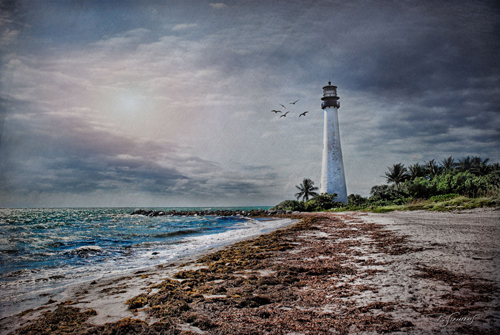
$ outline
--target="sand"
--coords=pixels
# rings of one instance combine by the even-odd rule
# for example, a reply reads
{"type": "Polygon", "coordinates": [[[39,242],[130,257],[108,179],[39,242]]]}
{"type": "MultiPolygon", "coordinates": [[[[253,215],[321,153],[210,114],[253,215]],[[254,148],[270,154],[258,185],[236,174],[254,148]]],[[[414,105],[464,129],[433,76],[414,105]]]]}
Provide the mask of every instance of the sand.
{"type": "Polygon", "coordinates": [[[500,211],[489,209],[476,209],[476,210],[452,212],[432,212],[420,211],[377,214],[371,213],[364,217],[364,222],[372,222],[383,225],[384,228],[408,237],[405,244],[409,247],[418,250],[400,255],[384,256],[384,260],[394,261],[387,269],[387,273],[379,279],[384,281],[384,285],[391,285],[379,291],[379,295],[388,300],[396,300],[401,302],[399,311],[395,311],[394,315],[397,319],[411,320],[415,325],[414,333],[455,333],[463,325],[468,323],[486,332],[497,333],[500,329],[499,295],[500,279],[500,211]],[[416,278],[415,274],[422,273],[418,269],[423,267],[446,270],[454,274],[460,274],[470,277],[457,282],[469,287],[460,288],[460,284],[439,280],[416,278]],[[450,294],[467,298],[482,296],[492,298],[489,302],[472,302],[459,308],[446,310],[448,305],[454,306],[461,305],[449,298],[450,294]],[[490,283],[496,286],[495,292],[481,294],[480,283],[490,283]],[[421,308],[443,314],[443,319],[438,316],[424,317],[421,308]],[[456,318],[468,316],[474,318],[473,322],[468,320],[452,322],[450,315],[457,312],[456,318]]]}
{"type": "Polygon", "coordinates": [[[84,333],[80,328],[103,334],[106,329],[127,329],[128,333],[166,334],[313,334],[358,333],[407,333],[414,334],[497,333],[500,329],[499,289],[500,285],[500,232],[499,209],[478,209],[469,211],[446,213],[420,211],[377,214],[369,213],[301,213],[302,223],[256,239],[240,243],[199,260],[189,260],[182,264],[162,265],[152,269],[142,270],[124,277],[96,281],[73,286],[57,301],[52,301],[38,309],[0,320],[0,334],[7,334],[14,331],[37,334],[55,319],[60,323],[50,331],[56,333],[64,326],[68,333],[84,333]],[[63,313],[93,311],[77,322],[79,328],[65,319],[56,319],[46,311],[56,311],[63,313]],[[120,321],[126,318],[145,321],[120,321]],[[24,328],[31,323],[32,329],[24,328]],[[141,299],[132,299],[142,294],[141,299]]]}

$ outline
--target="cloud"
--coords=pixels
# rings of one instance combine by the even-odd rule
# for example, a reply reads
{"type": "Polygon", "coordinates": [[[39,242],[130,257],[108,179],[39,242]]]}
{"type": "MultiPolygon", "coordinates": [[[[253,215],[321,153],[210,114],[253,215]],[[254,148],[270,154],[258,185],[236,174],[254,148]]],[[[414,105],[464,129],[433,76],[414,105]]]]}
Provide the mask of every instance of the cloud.
{"type": "Polygon", "coordinates": [[[191,23],[189,24],[179,24],[175,25],[172,29],[174,31],[185,30],[195,28],[199,25],[195,23],[191,23]]]}
{"type": "Polygon", "coordinates": [[[229,197],[239,197],[245,194],[254,195],[262,193],[269,185],[274,176],[259,178],[252,172],[264,167],[249,168],[247,173],[224,171],[215,163],[187,153],[187,148],[182,148],[177,144],[141,139],[119,133],[105,124],[96,125],[89,116],[98,112],[85,109],[73,109],[53,112],[38,113],[26,119],[21,115],[10,115],[8,132],[11,141],[24,141],[25,150],[19,152],[3,148],[4,159],[0,167],[0,177],[2,183],[0,200],[8,201],[9,196],[22,195],[26,197],[34,193],[45,194],[47,197],[66,194],[90,194],[96,192],[117,192],[155,194],[160,197],[192,199],[212,197],[220,201],[229,197]],[[54,134],[51,129],[61,129],[54,134]]]}
{"type": "MultiPolygon", "coordinates": [[[[426,2],[337,5],[332,2],[298,2],[292,6],[279,6],[272,2],[251,2],[239,4],[246,14],[221,18],[206,14],[206,7],[193,4],[148,8],[135,5],[121,7],[103,22],[101,11],[82,11],[85,20],[70,20],[54,29],[47,23],[52,14],[45,7],[28,22],[37,28],[18,31],[20,25],[9,27],[8,35],[21,42],[8,46],[9,56],[2,59],[0,85],[3,128],[0,140],[1,172],[9,191],[21,194],[10,199],[25,199],[31,193],[81,192],[90,196],[94,191],[114,194],[132,192],[136,198],[154,198],[199,203],[221,197],[228,204],[253,200],[271,204],[294,194],[294,186],[304,178],[319,180],[322,142],[322,112],[319,107],[322,86],[330,79],[339,87],[341,106],[339,113],[344,158],[349,192],[366,194],[374,183],[385,183],[381,176],[388,165],[399,162],[410,163],[414,160],[476,154],[498,160],[500,154],[494,143],[498,140],[500,71],[496,58],[500,47],[493,28],[496,20],[488,2],[433,6],[426,2]],[[280,119],[269,111],[280,108],[280,102],[289,107],[289,117],[280,119]],[[196,35],[174,33],[197,27],[196,35]],[[298,118],[298,112],[310,111],[306,118],[298,118]],[[286,104],[299,99],[296,106],[286,104]]],[[[214,9],[225,8],[224,3],[210,3],[214,9]]]]}
{"type": "Polygon", "coordinates": [[[236,111],[230,115],[232,116],[230,117],[235,118],[245,118],[245,119],[250,117],[254,117],[258,114],[257,113],[256,111],[236,111]]]}
{"type": "Polygon", "coordinates": [[[0,47],[6,47],[14,41],[19,34],[21,32],[18,30],[10,30],[8,28],[1,32],[0,41],[0,47]]]}
{"type": "MultiPolygon", "coordinates": [[[[4,92],[8,126],[2,135],[3,145],[0,149],[4,158],[0,168],[0,178],[3,182],[0,199],[3,203],[10,203],[14,197],[28,199],[33,194],[44,194],[60,201],[69,194],[92,194],[96,192],[121,192],[148,195],[155,194],[162,198],[206,201],[210,198],[222,204],[225,199],[248,199],[257,195],[276,196],[275,190],[271,190],[276,176],[265,175],[266,181],[262,181],[259,171],[252,169],[231,172],[214,162],[189,153],[193,149],[182,145],[182,141],[167,141],[161,137],[157,140],[139,137],[142,132],[126,133],[107,110],[90,107],[104,93],[120,94],[121,90],[108,86],[107,82],[96,84],[96,79],[101,77],[100,71],[109,72],[114,66],[121,67],[120,62],[103,63],[103,57],[109,50],[106,45],[100,45],[94,54],[87,52],[83,55],[75,54],[70,60],[66,57],[47,59],[15,59],[3,67],[17,74],[9,89],[4,92]],[[78,69],[84,64],[90,64],[82,78],[78,69]],[[85,93],[80,98],[74,92],[85,93]],[[69,104],[76,106],[68,108],[61,107],[69,104]],[[13,143],[23,143],[21,148],[13,143]],[[101,61],[93,63],[97,56],[101,61]],[[89,107],[75,107],[82,104],[89,107]]],[[[123,67],[118,76],[143,75],[142,68],[138,67],[123,67]]],[[[139,62],[140,56],[130,55],[124,62],[139,62]]],[[[179,134],[187,135],[185,129],[180,128],[179,134]]],[[[224,98],[215,95],[213,99],[219,100],[224,98]]],[[[121,119],[127,115],[120,112],[121,119]]],[[[112,37],[108,43],[115,43],[112,37]]],[[[172,130],[179,126],[174,123],[172,130]]]]}
{"type": "Polygon", "coordinates": [[[227,5],[223,3],[209,3],[210,6],[216,9],[221,9],[227,7],[227,5]]]}
{"type": "Polygon", "coordinates": [[[180,172],[164,156],[175,151],[175,147],[165,147],[153,142],[125,136],[111,129],[106,129],[108,125],[102,124],[98,126],[88,118],[90,110],[82,109],[45,113],[38,113],[27,119],[14,115],[10,116],[8,133],[15,139],[25,141],[25,150],[21,152],[9,152],[7,163],[11,165],[11,170],[6,172],[11,176],[6,185],[12,189],[29,189],[33,191],[58,192],[66,192],[70,190],[77,192],[85,192],[95,189],[105,189],[135,182],[134,187],[141,188],[153,185],[157,188],[170,186],[178,179],[187,178],[180,172]],[[61,129],[55,134],[52,129],[61,129]]]}
{"type": "Polygon", "coordinates": [[[18,25],[14,18],[17,6],[16,2],[10,1],[3,1],[0,5],[0,56],[8,53],[7,47],[14,44],[18,37],[24,24],[19,23],[18,25]]]}
{"type": "Polygon", "coordinates": [[[139,44],[150,42],[152,37],[151,30],[143,28],[136,28],[138,29],[129,30],[119,34],[116,34],[112,36],[108,36],[96,42],[91,44],[91,46],[105,48],[109,50],[117,50],[129,48],[133,45],[141,45],[139,44]]]}

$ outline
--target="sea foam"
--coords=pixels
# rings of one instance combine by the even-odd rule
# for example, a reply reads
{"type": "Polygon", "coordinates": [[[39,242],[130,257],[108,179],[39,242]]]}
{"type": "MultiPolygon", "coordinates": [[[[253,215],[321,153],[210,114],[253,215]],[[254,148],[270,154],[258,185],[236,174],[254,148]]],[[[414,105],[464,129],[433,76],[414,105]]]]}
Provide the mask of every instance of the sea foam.
{"type": "Polygon", "coordinates": [[[287,219],[275,220],[252,219],[241,216],[226,217],[218,216],[163,216],[157,217],[131,216],[132,209],[95,209],[0,209],[0,229],[5,243],[0,251],[0,317],[8,316],[25,309],[38,306],[46,301],[46,295],[63,290],[69,285],[84,281],[120,275],[126,272],[178,260],[185,257],[189,257],[288,225],[293,221],[287,219]]]}

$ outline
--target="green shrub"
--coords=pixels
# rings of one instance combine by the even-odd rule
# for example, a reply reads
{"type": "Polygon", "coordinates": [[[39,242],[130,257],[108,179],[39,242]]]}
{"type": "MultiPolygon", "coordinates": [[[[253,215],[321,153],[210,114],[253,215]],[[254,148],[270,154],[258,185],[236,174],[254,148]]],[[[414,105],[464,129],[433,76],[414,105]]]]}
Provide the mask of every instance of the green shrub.
{"type": "Polygon", "coordinates": [[[453,172],[445,174],[440,175],[435,178],[436,188],[439,193],[444,194],[454,193],[463,194],[466,192],[465,185],[467,181],[475,177],[470,171],[466,171],[464,172],[453,172]]]}
{"type": "Polygon", "coordinates": [[[468,195],[470,197],[474,197],[478,196],[487,192],[490,187],[485,177],[486,176],[475,176],[475,177],[467,180],[465,184],[465,191],[464,195],[468,195]]]}
{"type": "Polygon", "coordinates": [[[312,198],[305,203],[305,211],[321,211],[344,206],[344,204],[336,201],[337,194],[331,194],[324,193],[319,195],[312,198]]]}
{"type": "Polygon", "coordinates": [[[370,201],[390,201],[396,199],[402,198],[406,196],[406,193],[402,191],[395,189],[397,188],[393,185],[389,186],[390,185],[376,185],[371,188],[370,196],[370,201]]]}
{"type": "Polygon", "coordinates": [[[407,203],[413,199],[414,198],[408,197],[400,197],[402,198],[398,198],[391,201],[391,204],[398,205],[403,205],[407,203]]]}
{"type": "Polygon", "coordinates": [[[430,200],[434,202],[440,202],[449,200],[455,198],[459,196],[459,194],[453,193],[448,193],[450,194],[446,194],[433,196],[428,200],[430,200]]]}
{"type": "Polygon", "coordinates": [[[500,170],[492,170],[489,174],[484,177],[488,184],[490,189],[499,189],[500,187],[500,170]]]}
{"type": "Polygon", "coordinates": [[[393,205],[393,202],[389,200],[376,200],[376,201],[371,198],[369,203],[371,207],[379,207],[393,205]]]}
{"type": "Polygon", "coordinates": [[[418,177],[413,180],[405,182],[403,186],[408,195],[414,198],[421,199],[426,199],[434,195],[436,195],[437,191],[434,182],[427,179],[423,177],[418,177]]]}
{"type": "Polygon", "coordinates": [[[271,209],[276,210],[282,210],[289,211],[287,210],[294,211],[304,211],[305,209],[304,202],[302,202],[295,200],[285,200],[274,207],[271,209]]]}
{"type": "Polygon", "coordinates": [[[458,174],[456,171],[450,171],[450,172],[439,175],[434,178],[434,182],[436,186],[436,191],[441,194],[450,194],[455,193],[456,183],[456,178],[458,177],[454,177],[458,174]]]}
{"type": "Polygon", "coordinates": [[[498,189],[500,184],[500,173],[497,171],[492,171],[491,173],[484,176],[475,175],[469,171],[462,172],[451,172],[437,176],[434,181],[436,184],[436,189],[439,194],[446,194],[455,193],[471,197],[475,197],[481,194],[494,191],[498,189]]]}
{"type": "Polygon", "coordinates": [[[352,194],[348,196],[348,207],[351,206],[360,207],[358,206],[368,205],[368,201],[369,202],[367,198],[365,198],[358,194],[352,194]]]}
{"type": "Polygon", "coordinates": [[[376,207],[371,211],[374,213],[384,213],[394,211],[398,209],[395,207],[376,207]]]}

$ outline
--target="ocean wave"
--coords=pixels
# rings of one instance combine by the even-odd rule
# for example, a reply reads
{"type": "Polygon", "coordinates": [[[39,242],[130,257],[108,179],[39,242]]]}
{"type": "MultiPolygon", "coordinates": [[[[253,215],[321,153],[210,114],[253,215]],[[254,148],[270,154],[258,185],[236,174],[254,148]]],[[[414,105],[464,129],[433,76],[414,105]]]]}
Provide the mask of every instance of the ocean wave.
{"type": "Polygon", "coordinates": [[[88,256],[95,254],[99,254],[105,252],[103,251],[105,250],[98,246],[89,245],[87,246],[82,246],[69,251],[69,253],[76,254],[79,256],[83,257],[88,256]]]}
{"type": "Polygon", "coordinates": [[[16,254],[20,252],[19,250],[13,249],[2,249],[4,250],[0,250],[0,254],[16,254]]]}
{"type": "Polygon", "coordinates": [[[256,234],[282,225],[280,221],[259,222],[242,217],[204,216],[196,217],[169,217],[165,216],[156,218],[129,216],[130,209],[42,209],[29,209],[25,210],[9,210],[9,219],[21,222],[21,231],[5,227],[0,250],[0,265],[3,269],[0,273],[0,305],[5,301],[22,305],[28,296],[60,289],[65,285],[93,278],[114,276],[139,267],[152,266],[186,257],[256,234]],[[37,218],[34,222],[24,223],[23,219],[28,216],[37,218]],[[47,229],[47,225],[60,225],[59,230],[47,229]]]}
{"type": "Polygon", "coordinates": [[[40,270],[36,269],[28,269],[24,268],[24,269],[15,270],[10,272],[5,273],[0,275],[0,278],[16,278],[30,276],[34,274],[36,274],[40,272],[40,270]]]}
{"type": "Polygon", "coordinates": [[[198,232],[208,230],[205,228],[201,228],[199,229],[189,229],[181,230],[173,232],[163,233],[152,235],[153,237],[158,238],[164,238],[176,236],[186,235],[196,233],[198,232]]]}
{"type": "Polygon", "coordinates": [[[61,280],[66,279],[66,276],[62,274],[63,275],[54,275],[47,277],[36,278],[34,281],[37,283],[44,282],[48,282],[61,280]]]}
{"type": "Polygon", "coordinates": [[[54,242],[52,242],[48,244],[48,247],[54,248],[58,248],[62,247],[66,245],[66,243],[58,241],[54,242]]]}

